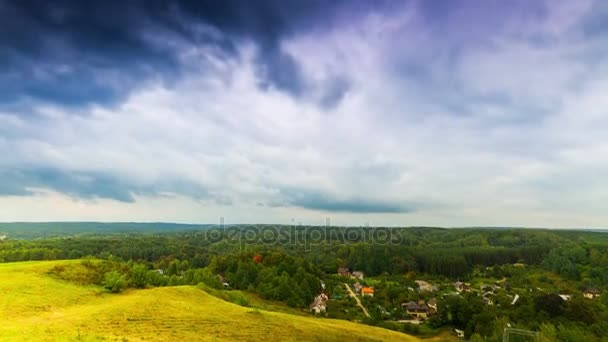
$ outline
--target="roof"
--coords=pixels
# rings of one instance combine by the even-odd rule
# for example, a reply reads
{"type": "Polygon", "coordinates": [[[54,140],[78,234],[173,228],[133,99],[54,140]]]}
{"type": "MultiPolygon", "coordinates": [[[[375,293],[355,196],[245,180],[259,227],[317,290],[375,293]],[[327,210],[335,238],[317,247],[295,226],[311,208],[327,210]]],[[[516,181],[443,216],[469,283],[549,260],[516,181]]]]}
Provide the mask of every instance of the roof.
{"type": "Polygon", "coordinates": [[[363,293],[374,293],[374,289],[371,287],[363,287],[362,290],[363,293]]]}
{"type": "Polygon", "coordinates": [[[593,288],[589,288],[584,291],[585,293],[596,294],[600,294],[600,291],[597,289],[593,288]]]}
{"type": "Polygon", "coordinates": [[[426,305],[421,305],[415,302],[411,301],[412,302],[403,303],[402,306],[405,306],[407,311],[412,312],[425,312],[429,311],[429,307],[426,305]]]}
{"type": "Polygon", "coordinates": [[[338,269],[338,273],[347,273],[349,272],[349,268],[341,267],[339,268],[338,269]]]}

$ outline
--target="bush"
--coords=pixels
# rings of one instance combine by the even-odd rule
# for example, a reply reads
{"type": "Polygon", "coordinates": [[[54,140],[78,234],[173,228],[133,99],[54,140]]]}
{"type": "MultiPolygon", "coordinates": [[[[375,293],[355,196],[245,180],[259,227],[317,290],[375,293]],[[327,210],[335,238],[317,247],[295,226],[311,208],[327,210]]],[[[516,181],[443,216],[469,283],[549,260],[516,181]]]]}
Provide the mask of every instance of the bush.
{"type": "Polygon", "coordinates": [[[141,264],[135,264],[130,271],[130,282],[133,287],[138,288],[145,288],[148,283],[148,270],[146,266],[141,264]]]}
{"type": "Polygon", "coordinates": [[[89,260],[84,260],[80,263],[62,265],[58,265],[52,268],[49,273],[54,275],[63,280],[75,283],[81,285],[102,284],[104,274],[108,269],[107,265],[102,263],[96,262],[89,260]]]}
{"type": "Polygon", "coordinates": [[[126,286],[126,281],[125,277],[116,271],[112,271],[104,274],[103,286],[108,290],[113,293],[118,293],[123,291],[126,286]]]}

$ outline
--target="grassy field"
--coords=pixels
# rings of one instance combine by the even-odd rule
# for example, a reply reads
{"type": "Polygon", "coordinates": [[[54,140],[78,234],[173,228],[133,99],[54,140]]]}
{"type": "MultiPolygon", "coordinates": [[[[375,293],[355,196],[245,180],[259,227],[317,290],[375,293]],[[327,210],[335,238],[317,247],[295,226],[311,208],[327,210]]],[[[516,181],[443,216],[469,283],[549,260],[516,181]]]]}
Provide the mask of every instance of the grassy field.
{"type": "Polygon", "coordinates": [[[121,294],[110,294],[97,287],[85,287],[52,278],[47,273],[54,265],[78,261],[55,261],[47,262],[0,263],[0,341],[149,341],[153,340],[176,341],[222,341],[226,340],[245,341],[417,341],[414,337],[383,329],[345,321],[316,318],[242,307],[222,300],[192,286],[169,287],[127,291],[121,294]]]}

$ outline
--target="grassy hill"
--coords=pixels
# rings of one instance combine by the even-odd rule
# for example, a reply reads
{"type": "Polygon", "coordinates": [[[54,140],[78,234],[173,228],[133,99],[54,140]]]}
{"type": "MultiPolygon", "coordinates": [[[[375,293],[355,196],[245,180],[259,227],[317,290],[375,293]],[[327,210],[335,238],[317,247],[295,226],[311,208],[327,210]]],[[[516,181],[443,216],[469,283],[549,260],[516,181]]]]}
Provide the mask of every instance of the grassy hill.
{"type": "Polygon", "coordinates": [[[247,308],[224,301],[192,286],[169,287],[127,291],[121,294],[109,294],[97,287],[84,287],[50,277],[46,272],[55,265],[74,261],[54,261],[46,262],[0,263],[0,341],[7,341],[95,341],[99,340],[120,341],[178,340],[185,341],[199,340],[204,341],[266,341],[270,340],[293,341],[417,341],[415,337],[383,329],[345,321],[316,318],[247,308]]]}

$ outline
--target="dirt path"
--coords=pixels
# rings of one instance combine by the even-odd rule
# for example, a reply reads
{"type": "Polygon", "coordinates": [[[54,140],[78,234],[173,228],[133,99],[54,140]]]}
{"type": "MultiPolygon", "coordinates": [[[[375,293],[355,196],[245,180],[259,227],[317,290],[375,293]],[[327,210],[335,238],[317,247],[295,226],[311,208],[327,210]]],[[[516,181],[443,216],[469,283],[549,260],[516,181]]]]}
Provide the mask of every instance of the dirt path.
{"type": "Polygon", "coordinates": [[[360,300],[351,289],[347,283],[344,283],[344,284],[346,288],[349,293],[349,295],[355,299],[357,304],[362,310],[366,316],[366,317],[370,317],[370,316],[367,310],[362,304],[360,300]]]}

